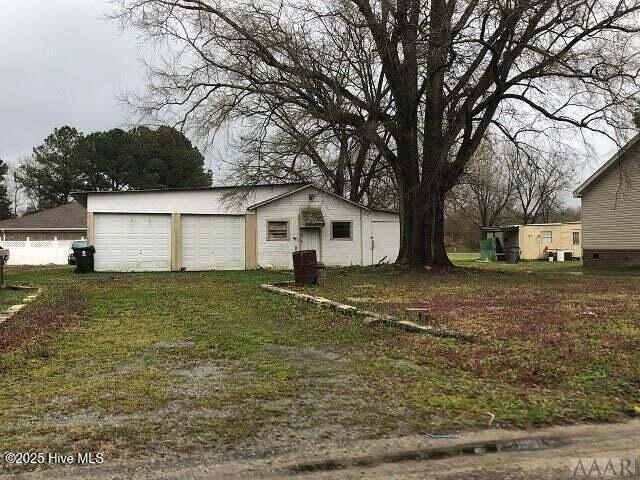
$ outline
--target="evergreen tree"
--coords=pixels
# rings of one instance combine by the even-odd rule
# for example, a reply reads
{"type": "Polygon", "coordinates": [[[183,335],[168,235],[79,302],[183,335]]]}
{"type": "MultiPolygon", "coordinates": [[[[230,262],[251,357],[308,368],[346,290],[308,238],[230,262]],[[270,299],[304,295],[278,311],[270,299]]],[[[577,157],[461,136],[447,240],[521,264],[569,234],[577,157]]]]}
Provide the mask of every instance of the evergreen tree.
{"type": "Polygon", "coordinates": [[[86,170],[86,187],[90,190],[97,190],[118,191],[129,187],[129,179],[133,166],[134,159],[133,154],[133,144],[131,136],[127,131],[117,128],[103,132],[96,132],[89,135],[84,139],[82,147],[87,165],[86,170]]]}
{"type": "Polygon", "coordinates": [[[204,157],[181,132],[172,127],[162,126],[154,130],[146,127],[136,127],[129,132],[133,157],[128,179],[129,187],[137,189],[157,189],[199,187],[210,186],[212,182],[212,173],[204,169],[204,157]]]}
{"type": "Polygon", "coordinates": [[[30,200],[29,209],[35,212],[69,202],[71,192],[82,190],[115,191],[127,189],[160,189],[211,186],[212,174],[204,169],[204,157],[181,132],[171,127],[160,127],[156,129],[137,127],[128,132],[121,129],[93,133],[86,136],[69,126],[54,129],[41,146],[34,148],[32,157],[18,168],[18,180],[30,200]]]}
{"type": "Polygon", "coordinates": [[[8,197],[8,191],[6,179],[6,176],[8,172],[8,165],[0,158],[0,220],[11,218],[11,203],[8,197]]]}
{"type": "Polygon", "coordinates": [[[20,166],[19,171],[19,180],[36,210],[48,209],[68,202],[72,191],[83,189],[86,163],[79,148],[83,135],[74,128],[67,126],[54,129],[53,133],[46,138],[43,144],[34,148],[30,161],[20,166]]]}

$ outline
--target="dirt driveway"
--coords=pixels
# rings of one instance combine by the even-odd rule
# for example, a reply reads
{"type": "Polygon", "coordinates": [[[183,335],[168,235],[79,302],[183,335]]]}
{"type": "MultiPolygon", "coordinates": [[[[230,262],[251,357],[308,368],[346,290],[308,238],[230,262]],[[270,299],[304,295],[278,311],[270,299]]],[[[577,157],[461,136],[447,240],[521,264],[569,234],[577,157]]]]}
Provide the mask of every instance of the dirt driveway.
{"type": "MultiPolygon", "coordinates": [[[[627,473],[635,473],[636,458],[640,457],[640,419],[625,424],[558,427],[536,430],[489,430],[465,434],[452,439],[429,439],[422,436],[413,436],[371,441],[362,441],[344,445],[326,444],[292,454],[251,461],[219,463],[206,452],[178,458],[151,458],[129,462],[118,462],[97,467],[67,467],[6,477],[15,479],[40,480],[53,478],[73,480],[116,479],[148,480],[173,479],[177,480],[289,479],[322,480],[336,479],[370,480],[409,479],[476,480],[518,479],[527,480],[598,478],[584,474],[590,471],[594,474],[594,458],[602,468],[604,458],[613,458],[610,468],[616,469],[621,464],[627,473]]],[[[634,478],[640,477],[640,470],[634,478]]]]}

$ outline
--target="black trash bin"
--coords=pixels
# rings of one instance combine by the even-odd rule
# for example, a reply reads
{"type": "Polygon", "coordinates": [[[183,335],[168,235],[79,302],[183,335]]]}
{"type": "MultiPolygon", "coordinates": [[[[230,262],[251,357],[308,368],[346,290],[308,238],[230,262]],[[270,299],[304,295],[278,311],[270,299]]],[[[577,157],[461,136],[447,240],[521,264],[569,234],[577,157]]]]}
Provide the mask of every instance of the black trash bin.
{"type": "Polygon", "coordinates": [[[507,249],[506,256],[506,262],[511,264],[515,264],[519,262],[520,258],[520,249],[521,248],[512,246],[507,249]]]}
{"type": "Polygon", "coordinates": [[[94,271],[94,258],[95,250],[94,246],[90,245],[86,247],[73,248],[74,255],[76,260],[76,266],[75,273],[90,273],[94,271]]]}

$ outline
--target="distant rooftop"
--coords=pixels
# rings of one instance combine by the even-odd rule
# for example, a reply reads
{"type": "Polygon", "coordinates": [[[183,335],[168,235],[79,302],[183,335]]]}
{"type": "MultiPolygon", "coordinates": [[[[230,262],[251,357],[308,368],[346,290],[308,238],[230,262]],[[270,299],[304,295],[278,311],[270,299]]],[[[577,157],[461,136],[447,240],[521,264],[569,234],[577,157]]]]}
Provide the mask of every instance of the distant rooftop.
{"type": "Polygon", "coordinates": [[[86,229],[86,210],[77,202],[75,201],[53,208],[11,219],[0,221],[0,230],[34,230],[45,229],[49,230],[58,229],[86,229]]]}
{"type": "Polygon", "coordinates": [[[538,226],[556,226],[574,224],[581,224],[581,221],[569,221],[567,222],[539,223],[523,224],[502,225],[486,227],[482,227],[482,230],[487,231],[515,230],[523,227],[538,226]]]}

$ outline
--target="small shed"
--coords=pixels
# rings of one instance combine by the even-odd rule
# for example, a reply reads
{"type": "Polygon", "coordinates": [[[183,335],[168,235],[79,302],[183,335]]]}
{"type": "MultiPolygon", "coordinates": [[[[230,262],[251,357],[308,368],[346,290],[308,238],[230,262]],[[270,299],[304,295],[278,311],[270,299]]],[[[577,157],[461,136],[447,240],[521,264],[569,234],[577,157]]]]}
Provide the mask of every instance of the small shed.
{"type": "Polygon", "coordinates": [[[483,228],[483,238],[496,238],[498,243],[505,250],[511,247],[520,247],[520,255],[523,260],[541,260],[548,259],[549,255],[561,251],[570,253],[572,258],[582,258],[581,234],[582,230],[581,222],[566,222],[560,223],[495,226],[483,228]]]}

